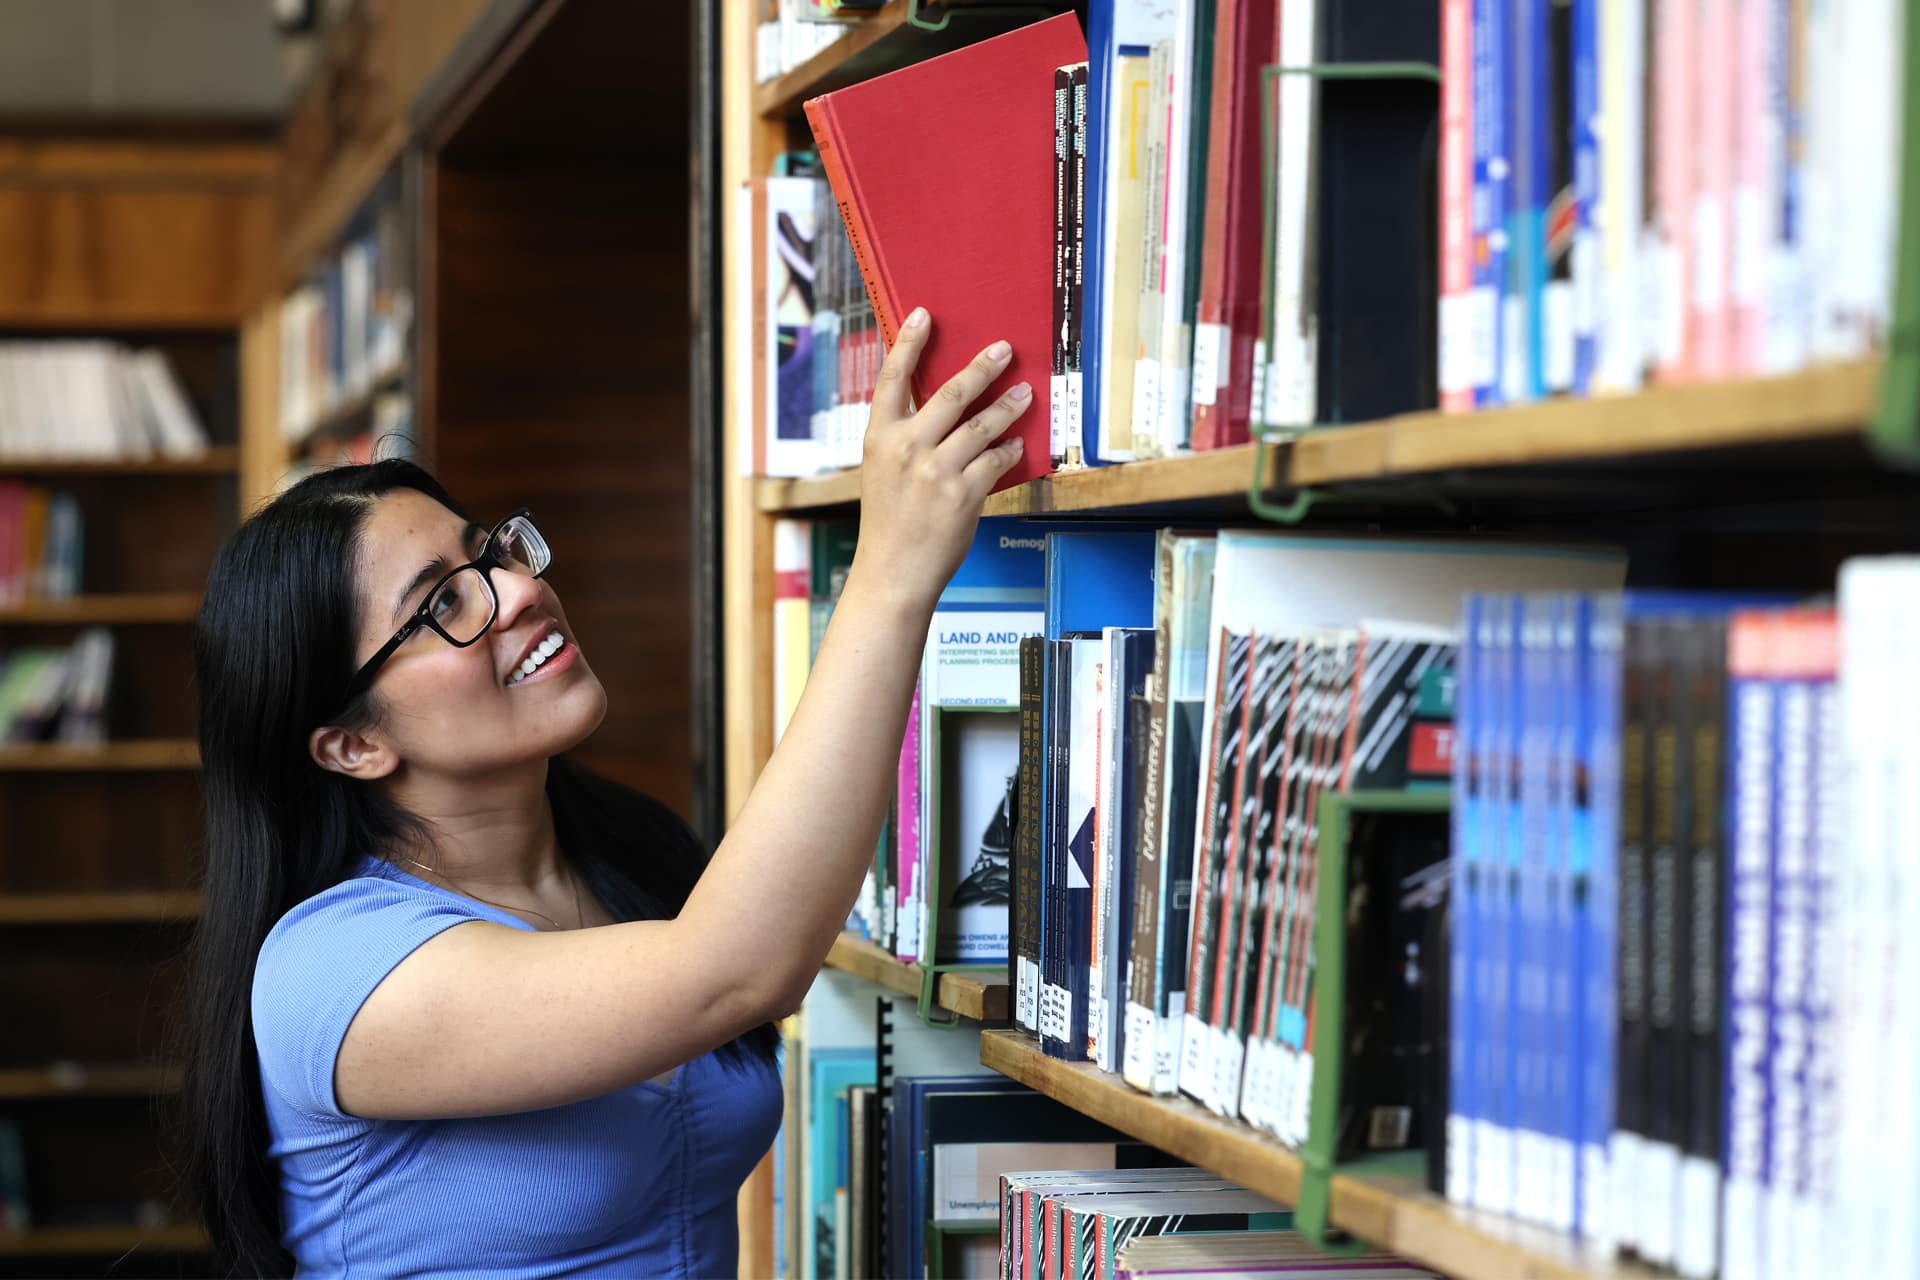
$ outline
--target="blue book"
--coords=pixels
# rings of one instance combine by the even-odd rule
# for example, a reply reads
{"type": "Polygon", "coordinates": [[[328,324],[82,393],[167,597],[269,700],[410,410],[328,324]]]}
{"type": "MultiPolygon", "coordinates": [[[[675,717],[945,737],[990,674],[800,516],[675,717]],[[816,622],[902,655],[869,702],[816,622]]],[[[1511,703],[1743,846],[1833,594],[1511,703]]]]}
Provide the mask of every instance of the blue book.
{"type": "Polygon", "coordinates": [[[875,1083],[876,1055],[872,1049],[817,1049],[809,1052],[809,1108],[807,1128],[807,1195],[808,1229],[803,1238],[803,1280],[824,1280],[837,1274],[837,1219],[836,1188],[841,1187],[845,1127],[841,1122],[847,1089],[856,1085],[871,1085],[875,1083]]]}
{"type": "MultiPolygon", "coordinates": [[[[1573,345],[1572,392],[1583,396],[1588,393],[1597,363],[1601,285],[1601,250],[1594,220],[1601,194],[1600,140],[1594,127],[1599,114],[1599,0],[1571,0],[1572,81],[1572,231],[1573,345]]],[[[1616,140],[1613,145],[1625,145],[1625,140],[1616,140]]]]}
{"type": "Polygon", "coordinates": [[[1551,1175],[1547,1153],[1553,1128],[1548,1078],[1552,1048],[1550,1001],[1552,938],[1552,880],[1548,769],[1553,735],[1551,683],[1552,595],[1533,594],[1520,598],[1516,773],[1518,778],[1518,912],[1514,977],[1515,1143],[1515,1212],[1525,1220],[1548,1222],[1551,1175]]]}
{"type": "Polygon", "coordinates": [[[928,1144],[929,1099],[938,1095],[1028,1093],[1027,1087],[1009,1079],[987,1077],[906,1078],[905,1102],[908,1108],[903,1143],[892,1146],[888,1158],[893,1165],[905,1167],[904,1208],[907,1221],[905,1234],[891,1237],[896,1251],[904,1244],[904,1254],[897,1251],[890,1260],[889,1275],[918,1276],[927,1275],[926,1240],[931,1172],[928,1144]]]}
{"type": "Polygon", "coordinates": [[[1508,323],[1504,376],[1508,403],[1536,400],[1544,394],[1542,328],[1546,262],[1545,221],[1548,140],[1545,6],[1552,0],[1508,0],[1508,27],[1505,41],[1510,172],[1506,195],[1508,250],[1504,302],[1508,323]]]}
{"type": "Polygon", "coordinates": [[[1480,343],[1474,355],[1474,399],[1476,407],[1491,407],[1505,402],[1509,318],[1506,300],[1508,239],[1506,203],[1509,184],[1506,46],[1507,0],[1473,0],[1473,132],[1472,255],[1473,306],[1480,317],[1475,327],[1480,343]]]}

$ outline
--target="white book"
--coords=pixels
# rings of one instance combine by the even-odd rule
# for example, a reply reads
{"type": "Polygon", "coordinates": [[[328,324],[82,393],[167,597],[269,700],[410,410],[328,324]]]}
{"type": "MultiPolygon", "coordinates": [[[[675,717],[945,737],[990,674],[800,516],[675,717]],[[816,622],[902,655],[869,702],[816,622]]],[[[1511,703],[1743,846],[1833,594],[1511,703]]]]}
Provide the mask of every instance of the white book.
{"type": "Polygon", "coordinates": [[[144,386],[157,435],[155,443],[161,455],[172,458],[192,457],[203,453],[207,446],[207,433],[181,388],[163,354],[152,349],[133,356],[144,386]]]}
{"type": "Polygon", "coordinates": [[[1163,456],[1186,450],[1190,435],[1190,403],[1191,319],[1185,313],[1185,279],[1191,265],[1186,261],[1188,206],[1193,196],[1188,179],[1192,161],[1194,113],[1210,106],[1195,101],[1195,59],[1208,53],[1197,44],[1197,7],[1192,0],[1179,0],[1172,33],[1171,89],[1166,144],[1166,190],[1161,235],[1161,277],[1157,396],[1154,403],[1155,432],[1163,456]]]}
{"type": "MultiPolygon", "coordinates": [[[[1307,426],[1317,415],[1317,299],[1311,296],[1310,283],[1314,277],[1313,200],[1317,187],[1313,166],[1319,90],[1316,77],[1296,73],[1280,77],[1274,159],[1276,179],[1272,316],[1273,341],[1266,393],[1271,410],[1268,421],[1277,426],[1307,426]]],[[[1292,4],[1281,7],[1279,65],[1302,69],[1317,61],[1316,4],[1292,4]]]]}

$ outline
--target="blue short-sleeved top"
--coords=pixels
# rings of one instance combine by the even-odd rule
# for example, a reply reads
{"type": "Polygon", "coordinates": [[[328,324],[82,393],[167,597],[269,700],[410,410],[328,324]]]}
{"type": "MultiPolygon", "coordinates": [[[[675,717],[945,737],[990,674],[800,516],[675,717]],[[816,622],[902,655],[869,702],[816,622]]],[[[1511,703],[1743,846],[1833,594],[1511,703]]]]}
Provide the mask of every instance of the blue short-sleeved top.
{"type": "Polygon", "coordinates": [[[414,949],[447,928],[477,919],[531,930],[526,922],[367,857],[353,877],[298,905],[278,922],[262,946],[252,991],[252,1012],[273,1157],[279,1164],[285,1241],[303,1277],[455,1276],[734,1276],[737,1250],[735,1197],[741,1184],[771,1143],[782,1109],[777,1069],[756,1054],[707,1055],[681,1067],[668,1084],[648,1082],[580,1103],[509,1115],[424,1121],[367,1120],[342,1113],[332,1092],[335,1061],[349,1024],[377,983],[414,949]]]}

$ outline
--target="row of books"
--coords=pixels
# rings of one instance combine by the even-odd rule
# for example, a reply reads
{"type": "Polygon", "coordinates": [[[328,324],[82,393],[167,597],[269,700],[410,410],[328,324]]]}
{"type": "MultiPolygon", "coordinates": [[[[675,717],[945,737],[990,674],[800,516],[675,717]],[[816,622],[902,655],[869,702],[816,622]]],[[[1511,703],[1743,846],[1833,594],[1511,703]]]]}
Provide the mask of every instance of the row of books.
{"type": "MultiPolygon", "coordinates": [[[[1182,1167],[1162,1153],[980,1066],[978,1031],[930,1026],[917,1019],[911,1002],[876,990],[850,975],[827,970],[786,1026],[784,1066],[788,1104],[776,1148],[777,1274],[805,1280],[874,1275],[998,1277],[1002,1280],[1062,1280],[1123,1275],[1128,1241],[1178,1233],[1262,1232],[1265,1241],[1233,1240],[1230,1257],[1260,1276],[1329,1261],[1293,1232],[1289,1212],[1204,1170],[1182,1167]]],[[[1196,1255],[1175,1249],[1163,1258],[1145,1257],[1143,1274],[1172,1274],[1196,1255]]],[[[1383,1254],[1366,1256],[1366,1272],[1389,1276],[1426,1274],[1383,1254]]]]}
{"type": "Polygon", "coordinates": [[[154,349],[136,350],[105,340],[64,340],[0,341],[0,458],[101,460],[194,457],[207,449],[207,433],[191,401],[183,391],[165,354],[154,349]]]}
{"type": "Polygon", "coordinates": [[[280,309],[280,420],[285,437],[300,441],[328,414],[391,378],[406,362],[413,307],[412,283],[407,273],[401,205],[391,200],[377,202],[363,218],[365,229],[318,266],[312,277],[285,296],[280,309]]]}
{"type": "Polygon", "coordinates": [[[77,593],[80,584],[85,520],[74,494],[0,480],[0,607],[35,599],[66,599],[77,593]]]}
{"type": "Polygon", "coordinates": [[[1861,357],[1884,341],[1891,316],[1903,115],[1901,0],[1823,6],[1798,0],[1623,0],[1506,4],[1441,0],[1442,96],[1440,152],[1440,381],[1444,406],[1457,411],[1557,394],[1633,390],[1642,385],[1789,372],[1811,362],[1861,357]]]}
{"type": "Polygon", "coordinates": [[[0,743],[54,742],[77,745],[98,745],[106,740],[109,698],[116,646],[112,632],[100,627],[83,630],[68,647],[36,646],[15,648],[0,658],[0,743]]]}
{"type": "Polygon", "coordinates": [[[1749,1280],[1813,1273],[1836,1247],[1849,1252],[1839,1274],[1905,1274],[1920,1256],[1908,1209],[1920,1175],[1901,1116],[1899,1068],[1915,1022],[1902,995],[1911,856],[1902,762],[1911,754],[1888,714],[1912,695],[1900,649],[1920,597],[1917,562],[1867,560],[1843,568],[1839,609],[1674,593],[1469,598],[1462,627],[1453,835],[1447,1182],[1451,1198],[1552,1225],[1691,1276],[1749,1280]]]}
{"type": "Polygon", "coordinates": [[[878,327],[828,184],[809,173],[816,163],[812,153],[791,153],[782,159],[786,174],[750,181],[736,192],[735,229],[744,255],[734,320],[740,351],[752,354],[738,366],[739,467],[745,475],[798,476],[859,463],[870,402],[884,352],[878,327]]]}
{"type": "MultiPolygon", "coordinates": [[[[1084,40],[1073,14],[1047,20],[809,101],[805,108],[845,232],[819,213],[803,236],[742,219],[738,242],[762,316],[793,305],[783,335],[809,324],[792,279],[814,271],[806,249],[852,250],[883,339],[919,304],[937,320],[915,389],[924,397],[995,337],[1009,338],[1016,356],[990,394],[1021,378],[1053,392],[1020,421],[1028,449],[1008,484],[1056,470],[1240,444],[1258,427],[1281,433],[1438,407],[1454,410],[1703,379],[1782,372],[1878,350],[1890,327],[1904,102],[1897,0],[1838,7],[1786,0],[1698,5],[1672,0],[1279,4],[1272,0],[1185,0],[1160,6],[1093,0],[1084,40]]],[[[809,436],[804,375],[776,385],[771,366],[797,348],[756,328],[741,349],[784,410],[743,425],[769,441],[741,458],[757,474],[798,474],[855,460],[841,447],[787,447],[809,436]]],[[[868,387],[843,379],[840,402],[858,406],[868,387]]]]}
{"type": "Polygon", "coordinates": [[[798,67],[845,34],[845,23],[881,8],[885,0],[760,0],[755,36],[755,82],[766,82],[798,67]]]}

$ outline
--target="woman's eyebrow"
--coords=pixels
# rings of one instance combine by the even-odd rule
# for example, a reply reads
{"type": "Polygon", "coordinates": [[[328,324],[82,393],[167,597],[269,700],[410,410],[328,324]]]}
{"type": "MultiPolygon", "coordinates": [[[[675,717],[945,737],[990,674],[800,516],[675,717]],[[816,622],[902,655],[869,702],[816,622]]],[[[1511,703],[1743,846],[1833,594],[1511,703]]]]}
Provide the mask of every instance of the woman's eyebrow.
{"type": "Polygon", "coordinates": [[[450,570],[451,564],[443,554],[427,562],[409,581],[398,597],[392,620],[397,623],[407,608],[408,601],[417,591],[433,582],[450,570]]]}

